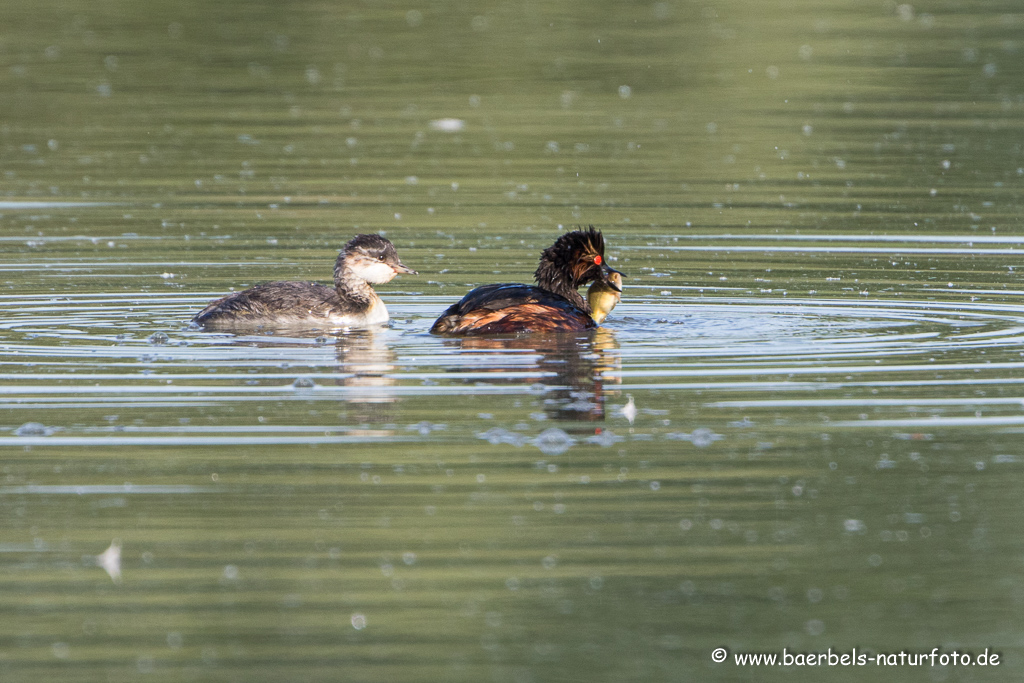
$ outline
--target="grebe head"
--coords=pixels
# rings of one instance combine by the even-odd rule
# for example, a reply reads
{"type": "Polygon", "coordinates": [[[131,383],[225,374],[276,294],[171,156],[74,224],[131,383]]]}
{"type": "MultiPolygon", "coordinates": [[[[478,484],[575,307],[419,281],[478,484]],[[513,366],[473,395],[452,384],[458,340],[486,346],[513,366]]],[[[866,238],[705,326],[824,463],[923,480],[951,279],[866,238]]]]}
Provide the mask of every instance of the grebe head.
{"type": "Polygon", "coordinates": [[[621,292],[621,287],[610,282],[609,275],[620,272],[607,265],[604,256],[605,245],[602,233],[590,225],[587,230],[575,230],[561,235],[552,246],[543,251],[535,277],[538,283],[545,286],[562,278],[568,278],[568,284],[573,290],[592,281],[600,280],[621,292]]]}
{"type": "Polygon", "coordinates": [[[607,281],[600,279],[594,281],[589,290],[587,299],[591,309],[591,316],[595,322],[599,324],[603,322],[611,311],[621,299],[622,275],[615,270],[608,275],[607,281]]]}
{"type": "Polygon", "coordinates": [[[390,241],[376,234],[360,234],[347,243],[340,255],[335,270],[337,277],[343,266],[351,273],[370,284],[380,284],[387,283],[400,273],[418,274],[401,263],[395,247],[390,241]]]}

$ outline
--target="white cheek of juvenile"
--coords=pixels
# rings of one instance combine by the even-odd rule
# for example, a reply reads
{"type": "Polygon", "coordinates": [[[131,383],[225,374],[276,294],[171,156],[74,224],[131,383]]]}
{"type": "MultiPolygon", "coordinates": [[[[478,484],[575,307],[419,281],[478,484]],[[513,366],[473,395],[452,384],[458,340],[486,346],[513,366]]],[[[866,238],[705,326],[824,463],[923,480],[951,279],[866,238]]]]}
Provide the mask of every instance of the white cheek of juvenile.
{"type": "Polygon", "coordinates": [[[362,263],[355,271],[358,276],[367,282],[373,284],[381,284],[389,282],[396,276],[396,272],[388,264],[381,262],[375,262],[364,265],[362,263]]]}

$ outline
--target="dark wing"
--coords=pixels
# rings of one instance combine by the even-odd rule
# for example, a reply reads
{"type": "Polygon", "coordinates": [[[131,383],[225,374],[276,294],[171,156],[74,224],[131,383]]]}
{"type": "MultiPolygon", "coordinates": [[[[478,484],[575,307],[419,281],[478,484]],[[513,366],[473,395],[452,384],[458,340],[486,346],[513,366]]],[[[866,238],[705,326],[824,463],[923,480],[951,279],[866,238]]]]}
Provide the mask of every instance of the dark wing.
{"type": "Polygon", "coordinates": [[[563,297],[537,287],[523,284],[492,284],[477,288],[468,293],[462,300],[448,308],[435,322],[430,331],[435,334],[470,335],[556,331],[575,331],[589,329],[596,326],[590,316],[563,297]]]}
{"type": "Polygon", "coordinates": [[[556,305],[562,303],[572,305],[565,298],[551,292],[535,286],[515,283],[517,284],[494,284],[478,287],[467,294],[455,307],[462,313],[481,308],[492,310],[497,310],[511,306],[530,303],[542,303],[556,305]]]}
{"type": "Polygon", "coordinates": [[[210,303],[194,317],[193,322],[202,325],[215,322],[219,319],[244,320],[269,319],[284,313],[308,312],[313,315],[322,310],[325,314],[331,310],[332,300],[336,306],[336,289],[313,283],[280,281],[262,284],[243,291],[234,293],[210,303]]]}

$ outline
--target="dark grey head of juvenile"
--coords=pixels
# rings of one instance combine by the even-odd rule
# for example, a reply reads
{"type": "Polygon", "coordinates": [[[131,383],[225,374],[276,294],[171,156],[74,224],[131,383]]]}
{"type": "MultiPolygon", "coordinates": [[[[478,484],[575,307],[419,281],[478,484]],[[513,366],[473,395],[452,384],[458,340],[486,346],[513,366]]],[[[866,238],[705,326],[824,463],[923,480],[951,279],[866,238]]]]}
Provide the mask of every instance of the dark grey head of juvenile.
{"type": "Polygon", "coordinates": [[[335,280],[341,279],[344,271],[371,284],[380,284],[388,282],[400,273],[417,274],[415,271],[402,264],[395,247],[388,239],[376,234],[359,234],[347,243],[339,256],[335,269],[335,280]]]}
{"type": "MultiPolygon", "coordinates": [[[[542,288],[567,296],[566,290],[576,291],[580,286],[599,279],[614,291],[622,291],[609,277],[613,273],[620,273],[605,262],[604,255],[605,245],[602,233],[590,225],[588,228],[565,233],[559,237],[553,245],[542,252],[540,263],[535,273],[535,279],[542,288]]],[[[575,297],[566,297],[575,301],[575,297]]]]}

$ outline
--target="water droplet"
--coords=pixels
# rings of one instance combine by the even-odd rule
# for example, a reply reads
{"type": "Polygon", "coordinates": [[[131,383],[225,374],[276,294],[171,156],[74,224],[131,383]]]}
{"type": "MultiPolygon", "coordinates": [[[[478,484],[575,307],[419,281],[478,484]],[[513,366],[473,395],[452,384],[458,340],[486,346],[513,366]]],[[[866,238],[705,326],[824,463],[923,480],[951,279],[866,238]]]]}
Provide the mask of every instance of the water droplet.
{"type": "Polygon", "coordinates": [[[618,409],[622,416],[625,416],[631,426],[634,422],[635,418],[637,414],[637,410],[632,395],[627,395],[628,400],[626,404],[618,409]]]}
{"type": "Polygon", "coordinates": [[[443,132],[458,132],[465,129],[465,121],[457,118],[443,118],[430,121],[429,125],[432,130],[443,132]]]}
{"type": "Polygon", "coordinates": [[[167,344],[170,340],[169,336],[162,332],[158,332],[151,335],[147,338],[147,342],[151,345],[163,345],[167,344]]]}

